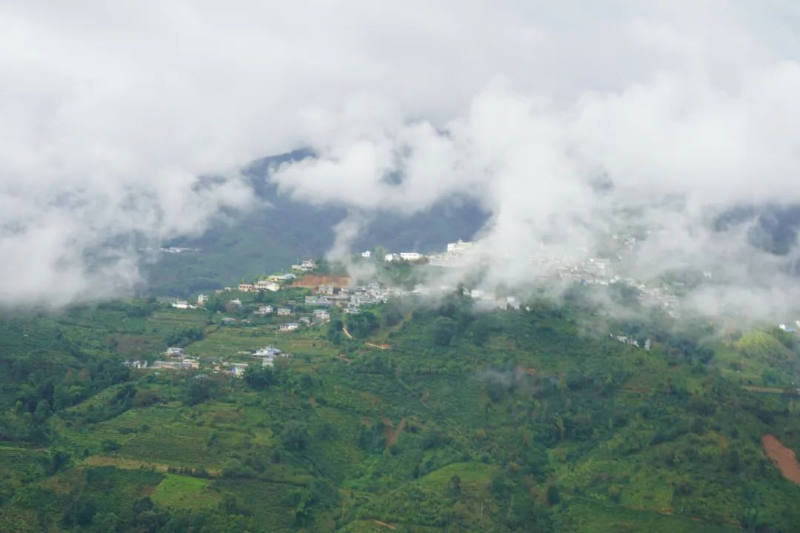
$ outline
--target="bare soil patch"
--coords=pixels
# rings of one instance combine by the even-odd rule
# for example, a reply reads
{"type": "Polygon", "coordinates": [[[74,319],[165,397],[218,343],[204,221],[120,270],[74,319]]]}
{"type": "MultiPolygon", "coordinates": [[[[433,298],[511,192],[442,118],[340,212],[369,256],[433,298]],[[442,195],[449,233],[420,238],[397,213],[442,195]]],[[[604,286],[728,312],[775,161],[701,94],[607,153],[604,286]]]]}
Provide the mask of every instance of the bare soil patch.
{"type": "Polygon", "coordinates": [[[784,477],[796,484],[800,484],[800,463],[798,463],[795,452],[787,448],[772,434],[766,434],[762,436],[762,445],[765,453],[771,461],[781,472],[784,477]]]}
{"type": "Polygon", "coordinates": [[[387,344],[380,344],[380,345],[368,342],[366,342],[365,345],[374,348],[382,350],[386,350],[391,348],[391,346],[387,344]]]}
{"type": "Polygon", "coordinates": [[[392,422],[388,418],[384,417],[384,424],[388,426],[386,430],[386,448],[390,447],[396,443],[399,437],[401,432],[406,428],[407,422],[405,418],[401,419],[396,429],[392,427],[392,422]]]}
{"type": "Polygon", "coordinates": [[[339,288],[348,286],[350,281],[349,276],[341,276],[321,275],[307,274],[296,280],[292,285],[297,287],[316,288],[322,285],[332,285],[339,288]]]}

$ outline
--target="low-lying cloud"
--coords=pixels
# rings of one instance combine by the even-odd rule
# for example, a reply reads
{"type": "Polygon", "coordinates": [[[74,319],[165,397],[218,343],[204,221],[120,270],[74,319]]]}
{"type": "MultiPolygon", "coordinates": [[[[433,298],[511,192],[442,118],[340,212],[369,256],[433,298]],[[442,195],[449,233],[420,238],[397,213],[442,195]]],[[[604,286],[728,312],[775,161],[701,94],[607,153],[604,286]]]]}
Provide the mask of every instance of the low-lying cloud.
{"type": "Polygon", "coordinates": [[[712,271],[723,283],[697,294],[698,307],[711,310],[731,305],[745,308],[751,295],[764,311],[776,305],[776,287],[796,285],[784,272],[795,253],[776,259],[749,244],[745,225],[720,234],[712,228],[714,217],[740,205],[800,203],[796,177],[800,168],[800,51],[796,37],[800,17],[792,4],[707,1],[690,3],[617,1],[590,7],[584,2],[516,2],[372,3],[355,1],[273,6],[253,1],[112,4],[8,1],[0,10],[0,282],[2,303],[64,304],[75,299],[126,293],[142,281],[136,267],[142,249],[174,236],[198,234],[223,211],[253,208],[253,194],[236,169],[251,159],[300,147],[310,147],[319,157],[285,165],[272,175],[283,193],[312,203],[342,205],[353,213],[341,227],[335,250],[340,255],[373,213],[391,210],[412,216],[451,196],[471,197],[492,215],[480,236],[483,246],[498,258],[487,276],[495,282],[524,283],[532,273],[525,257],[542,251],[588,257],[602,252],[607,236],[637,228],[650,232],[626,267],[632,275],[652,276],[687,265],[712,271]]]}

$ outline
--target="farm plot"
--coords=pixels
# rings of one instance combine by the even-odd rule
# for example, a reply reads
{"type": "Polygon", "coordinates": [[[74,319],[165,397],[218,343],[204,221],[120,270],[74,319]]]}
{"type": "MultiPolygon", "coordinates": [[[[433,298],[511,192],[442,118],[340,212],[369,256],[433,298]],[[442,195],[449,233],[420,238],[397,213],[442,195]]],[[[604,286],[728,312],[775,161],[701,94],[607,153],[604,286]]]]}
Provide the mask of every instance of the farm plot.
{"type": "Polygon", "coordinates": [[[19,486],[23,483],[41,474],[40,460],[46,456],[46,452],[42,450],[36,450],[28,448],[12,447],[1,446],[0,449],[0,482],[4,485],[19,486]]]}
{"type": "Polygon", "coordinates": [[[174,333],[189,328],[204,328],[206,324],[207,318],[206,314],[199,310],[177,310],[165,309],[154,312],[146,321],[146,332],[158,336],[163,336],[170,333],[174,333]]]}
{"type": "Polygon", "coordinates": [[[223,459],[219,454],[209,450],[207,445],[214,430],[206,427],[201,427],[187,422],[175,421],[168,425],[153,426],[147,431],[138,433],[124,442],[118,452],[120,456],[166,464],[198,468],[217,468],[222,466],[223,459]]]}
{"type": "Polygon", "coordinates": [[[217,506],[221,499],[221,495],[212,489],[212,481],[204,479],[181,475],[169,474],[159,484],[153,493],[152,498],[155,503],[174,509],[196,509],[213,508],[217,506]]]}
{"type": "Polygon", "coordinates": [[[192,344],[187,349],[187,353],[193,356],[208,357],[217,357],[221,356],[226,358],[241,357],[242,352],[248,352],[272,344],[276,344],[275,333],[262,328],[236,328],[224,327],[212,333],[202,340],[192,344]]]}
{"type": "Polygon", "coordinates": [[[266,523],[270,525],[269,531],[276,533],[294,531],[294,513],[291,501],[296,487],[289,485],[251,480],[219,480],[214,483],[215,487],[222,491],[231,493],[237,497],[245,508],[251,512],[257,523],[266,523]]]}

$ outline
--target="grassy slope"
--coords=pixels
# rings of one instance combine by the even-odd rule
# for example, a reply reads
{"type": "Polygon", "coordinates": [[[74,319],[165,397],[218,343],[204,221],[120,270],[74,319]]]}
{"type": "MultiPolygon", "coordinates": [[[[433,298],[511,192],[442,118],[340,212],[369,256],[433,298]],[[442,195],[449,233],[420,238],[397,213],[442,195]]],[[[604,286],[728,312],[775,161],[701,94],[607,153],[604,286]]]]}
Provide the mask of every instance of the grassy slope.
{"type": "MultiPolygon", "coordinates": [[[[101,499],[101,508],[125,515],[134,499],[150,493],[156,505],[172,510],[215,509],[228,494],[251,520],[283,531],[294,528],[298,494],[314,480],[329,480],[339,492],[338,504],[316,508],[314,530],[338,524],[349,531],[372,531],[385,521],[399,530],[435,531],[457,522],[470,531],[510,531],[524,523],[519,507],[539,508],[559,531],[734,531],[746,516],[789,530],[800,522],[792,509],[800,490],[781,478],[762,454],[757,440],[763,432],[774,432],[786,445],[800,450],[800,429],[790,398],[759,396],[716,374],[716,366],[729,376],[731,358],[747,357],[753,380],[782,358],[798,357],[759,336],[731,345],[708,369],[657,350],[649,353],[608,340],[587,338],[570,316],[503,313],[484,347],[473,344],[469,327],[448,348],[431,345],[431,319],[409,320],[385,339],[392,347],[384,352],[356,344],[348,348],[351,364],[334,357],[344,348],[331,346],[319,329],[279,337],[278,345],[297,355],[289,364],[291,382],[259,392],[249,391],[241,381],[220,380],[221,395],[196,407],[182,401],[191,376],[143,373],[132,376],[137,388],[155,393],[159,400],[92,423],[81,417],[112,402],[123,386],[116,384],[49,421],[60,437],[52,444],[71,451],[72,455],[119,466],[88,467],[76,459],[72,468],[33,484],[43,451],[15,445],[0,449],[0,461],[10,466],[4,480],[3,522],[23,529],[35,523],[58,531],[60,513],[70,507],[68,495],[93,475],[107,490],[84,489],[101,499]],[[282,446],[280,434],[290,420],[303,422],[310,436],[307,449],[299,453],[282,446]],[[140,467],[207,470],[211,478],[136,470],[140,467]],[[33,509],[29,503],[37,490],[53,502],[44,509],[33,509]],[[547,502],[551,486],[559,487],[560,503],[547,502]],[[737,450],[737,469],[730,467],[732,451],[737,450]],[[455,477],[461,480],[457,495],[451,486],[455,477]],[[108,440],[120,445],[109,452],[108,440]]],[[[112,312],[99,310],[64,321],[36,319],[22,328],[36,333],[33,341],[15,334],[23,329],[6,325],[5,345],[9,349],[59,353],[58,347],[44,341],[58,329],[87,349],[101,351],[110,331],[155,338],[186,327],[205,326],[205,314],[165,310],[127,324],[112,312]]],[[[235,352],[274,342],[274,323],[241,328],[207,328],[208,336],[186,349],[197,356],[246,360],[235,352]]]]}

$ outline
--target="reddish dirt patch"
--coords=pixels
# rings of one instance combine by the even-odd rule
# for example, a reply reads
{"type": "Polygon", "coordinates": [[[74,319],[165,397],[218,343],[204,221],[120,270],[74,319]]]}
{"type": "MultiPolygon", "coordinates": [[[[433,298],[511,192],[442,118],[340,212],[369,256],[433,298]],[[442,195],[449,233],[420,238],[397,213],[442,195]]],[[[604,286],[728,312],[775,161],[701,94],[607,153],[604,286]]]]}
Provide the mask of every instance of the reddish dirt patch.
{"type": "Polygon", "coordinates": [[[796,484],[800,484],[800,465],[797,460],[795,452],[787,448],[773,435],[769,434],[762,435],[762,445],[765,453],[773,463],[781,472],[784,477],[796,484]]]}
{"type": "Polygon", "coordinates": [[[380,345],[368,342],[366,342],[365,345],[371,347],[382,350],[386,350],[391,348],[391,346],[385,343],[380,345]]]}
{"type": "Polygon", "coordinates": [[[391,428],[391,422],[388,418],[384,417],[384,425],[389,427],[385,430],[386,440],[386,446],[387,448],[395,444],[403,430],[405,429],[407,422],[405,418],[401,419],[401,420],[396,429],[391,428]]]}
{"type": "Polygon", "coordinates": [[[348,276],[337,276],[319,275],[307,274],[297,280],[291,285],[298,287],[313,288],[317,288],[321,285],[332,285],[339,288],[348,286],[350,279],[348,276]]]}
{"type": "Polygon", "coordinates": [[[312,407],[317,407],[317,403],[313,395],[310,395],[309,398],[309,402],[312,407]]]}

